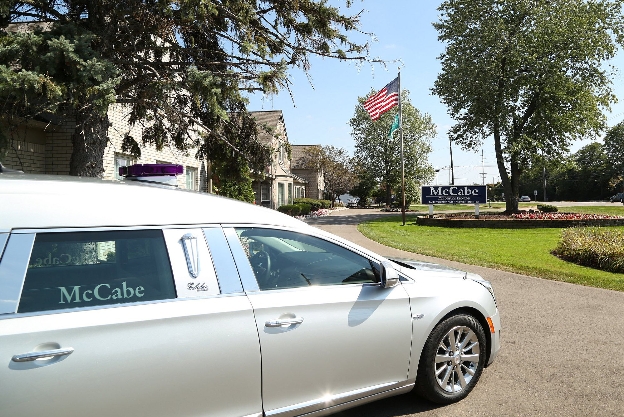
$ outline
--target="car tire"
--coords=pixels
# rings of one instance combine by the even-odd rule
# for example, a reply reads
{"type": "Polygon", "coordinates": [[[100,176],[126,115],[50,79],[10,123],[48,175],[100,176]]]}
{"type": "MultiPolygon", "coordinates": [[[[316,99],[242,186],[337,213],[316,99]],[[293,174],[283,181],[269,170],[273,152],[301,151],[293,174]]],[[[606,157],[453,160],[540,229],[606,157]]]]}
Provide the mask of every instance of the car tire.
{"type": "Polygon", "coordinates": [[[485,364],[487,344],[483,328],[475,318],[469,315],[459,314],[446,319],[437,325],[430,334],[424,346],[419,365],[415,389],[418,395],[433,402],[440,404],[450,404],[461,400],[467,396],[477,383],[485,364]]]}

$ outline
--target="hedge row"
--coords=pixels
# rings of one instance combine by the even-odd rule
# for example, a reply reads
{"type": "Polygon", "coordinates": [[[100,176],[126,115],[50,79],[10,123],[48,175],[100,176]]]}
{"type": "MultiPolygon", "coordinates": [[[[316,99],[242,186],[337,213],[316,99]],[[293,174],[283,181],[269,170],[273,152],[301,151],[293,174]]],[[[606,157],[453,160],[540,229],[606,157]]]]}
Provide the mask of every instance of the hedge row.
{"type": "Polygon", "coordinates": [[[545,205],[537,205],[537,209],[542,212],[558,212],[558,208],[556,207],[557,206],[544,204],[545,205]]]}
{"type": "Polygon", "coordinates": [[[306,215],[310,214],[312,205],[305,203],[296,203],[298,204],[284,205],[280,206],[277,210],[288,215],[293,216],[306,215]]]}
{"type": "Polygon", "coordinates": [[[331,201],[329,200],[321,200],[309,198],[296,198],[298,199],[294,199],[294,204],[298,204],[302,203],[311,205],[311,211],[314,212],[320,209],[327,209],[331,208],[331,201]]]}
{"type": "Polygon", "coordinates": [[[624,273],[624,231],[620,230],[600,228],[598,227],[591,227],[587,228],[572,228],[563,230],[561,239],[553,252],[553,254],[564,260],[585,266],[616,273],[624,273]]]}

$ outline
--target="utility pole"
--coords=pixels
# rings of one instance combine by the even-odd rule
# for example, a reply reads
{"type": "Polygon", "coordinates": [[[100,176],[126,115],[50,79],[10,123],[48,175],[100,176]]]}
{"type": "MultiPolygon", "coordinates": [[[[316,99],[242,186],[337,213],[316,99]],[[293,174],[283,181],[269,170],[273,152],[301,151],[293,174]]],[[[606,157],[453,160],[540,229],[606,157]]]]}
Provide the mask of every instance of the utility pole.
{"type": "Polygon", "coordinates": [[[485,180],[486,174],[484,170],[484,155],[483,148],[481,154],[482,171],[480,174],[482,177],[482,185],[485,185],[485,180]]]}
{"type": "Polygon", "coordinates": [[[450,178],[450,185],[455,185],[454,182],[454,171],[453,164],[452,145],[452,141],[450,137],[449,136],[449,140],[450,160],[450,172],[449,170],[450,178]]]}
{"type": "Polygon", "coordinates": [[[543,201],[545,202],[549,201],[547,199],[546,188],[547,184],[546,179],[546,169],[544,165],[543,170],[543,201]]]}

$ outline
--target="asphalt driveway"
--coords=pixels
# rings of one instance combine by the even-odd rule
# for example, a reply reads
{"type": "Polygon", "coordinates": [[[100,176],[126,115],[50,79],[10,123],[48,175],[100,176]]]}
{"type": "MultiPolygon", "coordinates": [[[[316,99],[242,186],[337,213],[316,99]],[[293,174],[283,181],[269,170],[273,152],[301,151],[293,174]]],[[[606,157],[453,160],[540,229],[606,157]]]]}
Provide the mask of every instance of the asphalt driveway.
{"type": "Polygon", "coordinates": [[[343,210],[329,216],[307,220],[310,224],[340,236],[385,256],[403,257],[440,263],[477,273],[493,283],[502,317],[502,349],[498,358],[483,374],[477,387],[464,401],[450,406],[438,407],[407,394],[373,403],[340,413],[341,417],[457,416],[624,416],[624,293],[552,281],[413,254],[384,246],[368,239],[358,232],[356,227],[361,221],[379,216],[394,215],[400,223],[400,215],[372,210],[343,210]]]}

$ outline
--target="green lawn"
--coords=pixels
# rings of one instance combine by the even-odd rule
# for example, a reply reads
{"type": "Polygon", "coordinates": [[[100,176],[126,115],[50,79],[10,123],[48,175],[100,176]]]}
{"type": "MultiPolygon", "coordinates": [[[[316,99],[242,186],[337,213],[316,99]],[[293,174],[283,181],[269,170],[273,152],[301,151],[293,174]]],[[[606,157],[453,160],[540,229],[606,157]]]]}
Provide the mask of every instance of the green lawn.
{"type": "Polygon", "coordinates": [[[402,226],[400,215],[387,217],[358,225],[358,230],[371,239],[391,247],[425,255],[530,275],[550,279],[615,290],[624,291],[624,275],[611,273],[575,265],[561,260],[549,253],[556,247],[562,229],[513,229],[451,228],[419,226],[415,225],[415,216],[408,215],[406,226],[402,226]]]}
{"type": "Polygon", "coordinates": [[[587,207],[583,206],[569,207],[560,207],[558,211],[562,212],[587,213],[594,214],[598,214],[611,215],[624,216],[624,206],[620,203],[614,203],[613,205],[605,206],[593,206],[587,207]]]}

